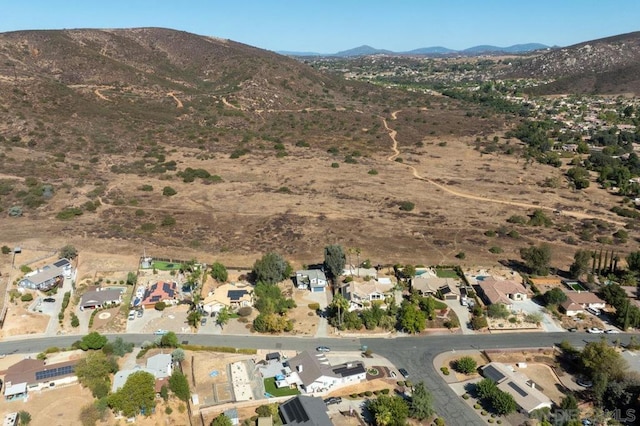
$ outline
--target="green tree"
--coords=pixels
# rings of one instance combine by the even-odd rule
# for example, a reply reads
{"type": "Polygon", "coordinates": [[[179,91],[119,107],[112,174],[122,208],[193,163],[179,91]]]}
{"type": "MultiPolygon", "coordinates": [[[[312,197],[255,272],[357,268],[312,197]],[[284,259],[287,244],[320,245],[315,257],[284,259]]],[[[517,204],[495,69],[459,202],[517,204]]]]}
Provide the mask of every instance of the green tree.
{"type": "Polygon", "coordinates": [[[267,284],[275,284],[289,277],[292,273],[292,269],[289,263],[280,255],[274,252],[271,252],[266,254],[260,259],[255,262],[253,268],[252,272],[255,278],[256,282],[267,284]]]}
{"type": "Polygon", "coordinates": [[[176,348],[171,354],[173,363],[174,362],[182,362],[185,358],[185,353],[183,349],[179,348],[176,348]]]}
{"type": "Polygon", "coordinates": [[[423,381],[421,381],[414,386],[409,405],[409,413],[411,417],[422,421],[427,419],[434,415],[433,400],[431,393],[426,388],[423,381]]]}
{"type": "Polygon", "coordinates": [[[342,275],[346,262],[346,257],[344,252],[342,246],[338,245],[329,245],[324,248],[324,264],[330,276],[334,283],[340,275],[342,275]]]}
{"type": "Polygon", "coordinates": [[[203,314],[202,314],[200,310],[192,310],[188,313],[187,317],[187,321],[189,325],[193,327],[197,327],[199,324],[203,314]]]}
{"type": "Polygon", "coordinates": [[[11,249],[8,246],[4,245],[3,245],[1,249],[2,254],[9,254],[11,253],[11,249]]]}
{"type": "Polygon", "coordinates": [[[578,408],[578,402],[574,394],[570,393],[569,393],[561,400],[560,407],[561,409],[566,410],[577,410],[578,408]]]}
{"type": "Polygon", "coordinates": [[[552,225],[552,221],[546,215],[542,209],[536,209],[532,214],[529,219],[528,224],[532,226],[541,226],[548,227],[552,225]]]}
{"type": "Polygon", "coordinates": [[[190,395],[190,391],[188,382],[186,376],[179,371],[175,369],[169,379],[169,387],[174,394],[180,399],[185,402],[189,399],[190,395]]]}
{"type": "Polygon", "coordinates": [[[465,356],[457,360],[454,365],[456,371],[465,374],[470,374],[475,372],[477,367],[477,362],[473,358],[469,356],[465,356]]]}
{"type": "Polygon", "coordinates": [[[377,399],[371,399],[367,401],[367,408],[371,413],[376,426],[404,426],[409,413],[409,408],[405,400],[399,396],[380,395],[377,399]]]}
{"type": "Polygon", "coordinates": [[[349,305],[349,301],[344,298],[341,293],[337,293],[334,297],[329,307],[330,309],[335,315],[332,315],[332,318],[335,318],[334,326],[341,327],[343,323],[343,320],[345,312],[348,312],[349,305]]]}
{"type": "Polygon", "coordinates": [[[571,180],[573,184],[576,189],[583,189],[588,188],[590,184],[589,177],[589,173],[587,169],[581,166],[577,166],[571,168],[567,170],[567,177],[571,180]]]}
{"type": "Polygon", "coordinates": [[[158,311],[162,311],[166,309],[167,306],[165,302],[163,301],[159,301],[154,304],[154,309],[158,311]]]}
{"type": "Polygon", "coordinates": [[[504,319],[508,318],[511,314],[507,306],[501,303],[494,303],[489,305],[487,309],[487,315],[492,318],[500,318],[504,319]]]}
{"type": "Polygon", "coordinates": [[[628,269],[633,272],[640,272],[640,251],[636,251],[628,254],[626,258],[627,266],[628,264],[628,269]]]}
{"type": "Polygon", "coordinates": [[[216,319],[216,324],[220,326],[222,328],[221,329],[227,324],[230,319],[231,316],[229,311],[227,307],[223,307],[218,313],[216,319]]]}
{"type": "Polygon", "coordinates": [[[226,282],[228,278],[228,273],[226,268],[222,263],[218,262],[214,262],[211,266],[210,276],[219,282],[226,282]]]}
{"type": "Polygon", "coordinates": [[[496,413],[500,415],[507,415],[511,413],[516,411],[517,407],[515,400],[511,394],[507,392],[501,390],[497,390],[491,397],[491,404],[496,413]]]}
{"type": "Polygon", "coordinates": [[[533,274],[538,275],[548,275],[549,271],[549,266],[551,259],[551,249],[549,245],[544,243],[537,247],[534,246],[520,249],[520,254],[526,265],[533,274]]]}
{"type": "Polygon", "coordinates": [[[77,249],[74,246],[70,245],[66,245],[60,249],[59,254],[60,258],[65,258],[71,260],[75,259],[77,257],[78,253],[77,249]]]}
{"type": "Polygon", "coordinates": [[[116,412],[120,412],[127,417],[132,417],[144,411],[146,415],[150,415],[152,410],[155,406],[155,379],[153,375],[144,371],[139,371],[129,375],[124,386],[107,398],[108,405],[116,412]]]}
{"type": "Polygon", "coordinates": [[[166,402],[168,401],[169,395],[169,391],[167,386],[166,385],[162,385],[160,391],[160,395],[162,399],[166,402]]]}
{"type": "Polygon", "coordinates": [[[480,398],[485,399],[490,398],[498,389],[496,384],[494,380],[487,378],[485,378],[480,381],[476,383],[475,387],[477,393],[480,398]]]}
{"type": "Polygon", "coordinates": [[[404,301],[401,306],[399,314],[399,324],[402,329],[409,333],[417,333],[423,330],[426,326],[426,315],[419,307],[411,303],[404,301]]]}
{"type": "Polygon", "coordinates": [[[101,349],[108,341],[106,336],[104,336],[97,332],[92,332],[82,337],[79,346],[83,351],[92,350],[96,350],[101,349]]]}
{"type": "Polygon", "coordinates": [[[210,426],[233,426],[231,419],[224,414],[221,414],[214,418],[210,424],[210,426]]]}
{"type": "Polygon", "coordinates": [[[580,358],[582,364],[595,383],[596,376],[600,375],[605,381],[612,380],[619,380],[623,378],[628,367],[626,361],[618,352],[615,347],[609,345],[605,338],[597,342],[588,342],[581,353],[580,358]]]}
{"type": "Polygon", "coordinates": [[[112,353],[120,357],[124,356],[127,353],[131,353],[133,350],[134,344],[130,342],[125,342],[121,337],[117,337],[110,345],[112,346],[112,353]]]}
{"type": "Polygon", "coordinates": [[[165,196],[172,196],[178,193],[177,192],[174,188],[173,188],[169,186],[165,186],[163,189],[162,194],[165,196]]]}
{"type": "Polygon", "coordinates": [[[85,386],[92,391],[94,397],[99,398],[105,396],[109,392],[110,386],[110,375],[118,371],[118,365],[116,361],[113,357],[109,357],[100,351],[94,351],[89,353],[86,357],[79,360],[75,368],[75,372],[81,385],[85,386]]]}
{"type": "Polygon", "coordinates": [[[592,260],[592,252],[587,250],[577,250],[574,255],[574,261],[571,265],[569,271],[572,278],[579,279],[580,277],[588,272],[590,268],[590,264],[592,260]]]}
{"type": "Polygon", "coordinates": [[[566,301],[567,297],[566,293],[559,288],[555,287],[546,292],[543,297],[546,304],[549,305],[559,305],[566,301]]]}
{"type": "Polygon", "coordinates": [[[160,340],[160,346],[165,347],[170,347],[177,348],[179,345],[178,339],[177,335],[173,332],[169,332],[165,334],[164,334],[160,340]]]}
{"type": "Polygon", "coordinates": [[[135,285],[137,282],[137,274],[134,272],[129,272],[127,275],[126,284],[129,285],[135,285]]]}
{"type": "Polygon", "coordinates": [[[32,419],[32,418],[29,412],[22,410],[18,412],[18,415],[19,421],[21,426],[23,425],[25,426],[30,424],[32,419]]]}

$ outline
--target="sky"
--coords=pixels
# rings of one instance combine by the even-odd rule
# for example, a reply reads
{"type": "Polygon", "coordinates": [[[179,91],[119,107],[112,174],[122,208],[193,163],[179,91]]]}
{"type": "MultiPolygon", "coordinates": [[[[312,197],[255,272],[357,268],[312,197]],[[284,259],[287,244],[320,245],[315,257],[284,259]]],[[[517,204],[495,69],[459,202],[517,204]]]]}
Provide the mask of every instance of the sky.
{"type": "Polygon", "coordinates": [[[554,46],[565,46],[594,39],[640,30],[640,1],[635,0],[123,0],[0,0],[0,32],[36,29],[165,27],[205,35],[229,39],[261,48],[276,51],[332,53],[364,45],[395,51],[406,51],[423,47],[442,46],[458,50],[482,44],[501,46],[534,42],[554,46]]]}

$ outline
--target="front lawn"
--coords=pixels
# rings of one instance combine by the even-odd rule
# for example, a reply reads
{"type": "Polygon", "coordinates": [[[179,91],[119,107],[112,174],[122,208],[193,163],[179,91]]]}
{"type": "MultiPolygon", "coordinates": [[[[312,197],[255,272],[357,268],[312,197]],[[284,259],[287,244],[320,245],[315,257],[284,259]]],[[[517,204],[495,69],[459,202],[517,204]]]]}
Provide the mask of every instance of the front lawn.
{"type": "Polygon", "coordinates": [[[436,273],[437,277],[442,278],[450,278],[459,279],[459,277],[455,270],[451,269],[444,269],[436,268],[436,273]]]}
{"type": "Polygon", "coordinates": [[[273,377],[264,379],[265,392],[275,397],[287,396],[291,396],[301,394],[297,389],[285,388],[277,388],[275,383],[275,379],[276,378],[273,377]]]}
{"type": "Polygon", "coordinates": [[[152,263],[152,268],[158,270],[167,271],[176,270],[180,270],[183,264],[179,263],[175,263],[163,261],[155,261],[155,259],[152,263]]]}

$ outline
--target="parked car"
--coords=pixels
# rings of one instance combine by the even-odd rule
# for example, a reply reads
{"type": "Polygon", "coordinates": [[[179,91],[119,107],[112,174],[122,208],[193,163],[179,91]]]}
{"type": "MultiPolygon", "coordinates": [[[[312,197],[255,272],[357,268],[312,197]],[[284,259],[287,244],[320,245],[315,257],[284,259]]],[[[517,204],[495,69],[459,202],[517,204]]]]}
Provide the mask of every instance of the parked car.
{"type": "Polygon", "coordinates": [[[567,330],[570,332],[577,332],[577,328],[576,327],[572,327],[567,330]]]}
{"type": "Polygon", "coordinates": [[[168,331],[167,330],[159,329],[155,331],[154,330],[154,335],[164,335],[168,333],[168,331]]]}
{"type": "Polygon", "coordinates": [[[51,297],[48,297],[43,299],[43,302],[50,303],[55,303],[56,299],[51,297]]]}
{"type": "Polygon", "coordinates": [[[588,307],[586,308],[587,312],[588,312],[594,315],[598,316],[602,313],[601,312],[600,310],[595,308],[588,307]]]}
{"type": "Polygon", "coordinates": [[[128,316],[128,320],[134,320],[136,316],[136,314],[135,310],[130,310],[128,316]]]}
{"type": "Polygon", "coordinates": [[[399,368],[398,370],[399,372],[405,379],[409,377],[409,374],[407,370],[403,368],[399,368]]]}
{"type": "Polygon", "coordinates": [[[593,386],[593,383],[590,381],[583,379],[578,379],[576,383],[580,386],[587,388],[589,388],[593,386]]]}
{"type": "Polygon", "coordinates": [[[143,316],[144,312],[144,310],[143,309],[139,309],[137,312],[137,317],[140,318],[143,316]]]}
{"type": "Polygon", "coordinates": [[[330,352],[330,348],[326,346],[320,346],[316,348],[316,351],[321,352],[330,352]]]}
{"type": "Polygon", "coordinates": [[[605,330],[605,333],[610,334],[619,334],[620,332],[619,330],[615,329],[609,329],[605,330]]]}
{"type": "Polygon", "coordinates": [[[342,402],[342,398],[340,397],[331,397],[324,399],[325,404],[327,405],[338,404],[342,402]]]}
{"type": "Polygon", "coordinates": [[[207,321],[207,317],[202,317],[200,321],[200,325],[202,326],[206,325],[207,321]]]}
{"type": "Polygon", "coordinates": [[[592,328],[587,329],[588,333],[595,334],[600,334],[604,333],[604,330],[601,329],[596,327],[592,327],[592,328]]]}

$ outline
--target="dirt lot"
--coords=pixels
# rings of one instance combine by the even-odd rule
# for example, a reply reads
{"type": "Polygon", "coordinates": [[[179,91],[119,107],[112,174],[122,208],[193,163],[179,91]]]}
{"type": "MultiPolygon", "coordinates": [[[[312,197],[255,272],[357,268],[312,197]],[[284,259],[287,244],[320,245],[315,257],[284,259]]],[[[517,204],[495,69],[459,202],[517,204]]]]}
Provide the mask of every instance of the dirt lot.
{"type": "Polygon", "coordinates": [[[46,329],[50,319],[51,318],[47,315],[31,312],[26,309],[27,303],[18,301],[17,304],[9,304],[7,314],[3,328],[0,331],[0,336],[3,337],[43,333],[46,329]]]}

